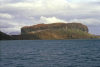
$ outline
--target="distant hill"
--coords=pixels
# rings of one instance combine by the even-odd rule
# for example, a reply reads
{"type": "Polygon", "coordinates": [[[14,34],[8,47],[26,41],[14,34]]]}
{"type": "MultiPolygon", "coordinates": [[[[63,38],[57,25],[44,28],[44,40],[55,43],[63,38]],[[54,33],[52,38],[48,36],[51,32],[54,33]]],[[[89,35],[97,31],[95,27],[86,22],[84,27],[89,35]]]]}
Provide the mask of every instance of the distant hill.
{"type": "Polygon", "coordinates": [[[21,28],[21,34],[25,34],[33,32],[36,32],[44,30],[49,30],[47,29],[51,30],[50,29],[52,30],[57,29],[67,29],[65,30],[70,29],[75,29],[80,30],[86,32],[88,32],[88,27],[80,23],[54,23],[52,24],[41,24],[30,26],[25,26],[21,28]]]}
{"type": "Polygon", "coordinates": [[[100,35],[95,35],[96,37],[100,39],[100,35]]]}
{"type": "Polygon", "coordinates": [[[88,33],[88,27],[87,26],[80,23],[54,23],[52,24],[40,24],[29,26],[25,26],[21,28],[21,34],[19,35],[8,35],[0,31],[0,40],[58,40],[73,39],[92,39],[97,38],[99,37],[88,33]]]}
{"type": "Polygon", "coordinates": [[[4,33],[0,31],[0,40],[13,40],[15,39],[11,36],[4,33]]]}
{"type": "Polygon", "coordinates": [[[51,24],[41,24],[30,26],[25,26],[21,28],[21,33],[20,38],[24,39],[25,37],[25,39],[38,40],[38,39],[41,40],[50,40],[65,39],[86,39],[97,38],[95,36],[88,33],[88,27],[87,26],[80,23],[55,23],[51,24]]]}

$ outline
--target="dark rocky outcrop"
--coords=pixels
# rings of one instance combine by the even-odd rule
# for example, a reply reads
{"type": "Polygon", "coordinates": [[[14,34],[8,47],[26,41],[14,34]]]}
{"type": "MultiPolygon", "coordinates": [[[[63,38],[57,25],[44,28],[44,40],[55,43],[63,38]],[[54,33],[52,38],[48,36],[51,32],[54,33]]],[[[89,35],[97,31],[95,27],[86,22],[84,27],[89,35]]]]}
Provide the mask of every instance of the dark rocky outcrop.
{"type": "Polygon", "coordinates": [[[0,40],[13,40],[15,39],[11,36],[4,33],[0,31],[0,40]]]}

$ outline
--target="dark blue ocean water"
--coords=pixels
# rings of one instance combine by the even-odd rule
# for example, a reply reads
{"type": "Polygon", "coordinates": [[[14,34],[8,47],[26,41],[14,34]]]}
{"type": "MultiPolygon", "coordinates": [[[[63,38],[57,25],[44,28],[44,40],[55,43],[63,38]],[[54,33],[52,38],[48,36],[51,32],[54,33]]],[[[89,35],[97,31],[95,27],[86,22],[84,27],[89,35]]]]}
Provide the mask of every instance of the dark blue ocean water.
{"type": "Polygon", "coordinates": [[[100,40],[15,40],[13,41],[0,41],[0,67],[100,67],[100,40]]]}

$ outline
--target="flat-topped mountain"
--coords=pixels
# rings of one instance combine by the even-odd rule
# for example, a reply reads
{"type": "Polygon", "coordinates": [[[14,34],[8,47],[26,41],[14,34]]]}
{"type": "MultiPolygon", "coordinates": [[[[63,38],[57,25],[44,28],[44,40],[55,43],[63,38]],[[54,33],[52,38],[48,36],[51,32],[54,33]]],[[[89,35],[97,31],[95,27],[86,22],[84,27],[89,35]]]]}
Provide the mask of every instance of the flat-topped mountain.
{"type": "Polygon", "coordinates": [[[96,36],[88,33],[88,27],[87,26],[80,23],[54,23],[52,24],[40,24],[29,26],[25,26],[21,28],[21,34],[19,35],[8,35],[2,32],[0,32],[0,40],[59,40],[74,39],[90,39],[99,38],[96,36]]]}
{"type": "Polygon", "coordinates": [[[25,37],[23,36],[25,36],[26,40],[28,37],[28,39],[37,40],[37,39],[42,40],[48,40],[63,39],[84,39],[97,38],[95,36],[88,33],[88,27],[87,26],[80,23],[55,23],[51,24],[39,24],[31,26],[25,26],[21,28],[21,36],[25,37]]]}
{"type": "Polygon", "coordinates": [[[34,32],[45,30],[49,30],[52,29],[50,30],[59,29],[67,29],[65,30],[70,29],[75,29],[80,30],[86,32],[88,32],[88,30],[87,26],[84,25],[80,23],[54,23],[52,24],[41,24],[30,26],[25,26],[21,28],[21,34],[25,34],[29,33],[34,32]]]}

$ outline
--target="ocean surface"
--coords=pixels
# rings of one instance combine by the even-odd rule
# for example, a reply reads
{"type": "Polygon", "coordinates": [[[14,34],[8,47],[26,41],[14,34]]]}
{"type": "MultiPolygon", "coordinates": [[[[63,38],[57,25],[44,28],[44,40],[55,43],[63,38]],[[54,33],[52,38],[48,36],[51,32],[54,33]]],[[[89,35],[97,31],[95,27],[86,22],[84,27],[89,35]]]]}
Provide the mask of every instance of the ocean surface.
{"type": "Polygon", "coordinates": [[[100,67],[100,40],[10,40],[8,41],[0,41],[0,67],[100,67]]]}

